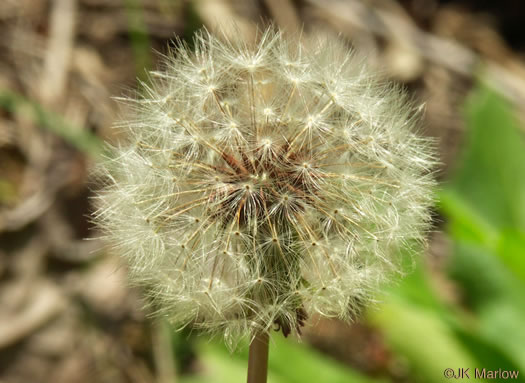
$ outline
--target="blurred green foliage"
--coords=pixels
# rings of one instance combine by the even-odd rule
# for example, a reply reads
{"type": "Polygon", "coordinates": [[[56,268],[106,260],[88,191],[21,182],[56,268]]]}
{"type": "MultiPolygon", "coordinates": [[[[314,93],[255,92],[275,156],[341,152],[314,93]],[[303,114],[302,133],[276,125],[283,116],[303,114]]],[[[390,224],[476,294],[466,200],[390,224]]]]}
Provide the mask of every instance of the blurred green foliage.
{"type": "Polygon", "coordinates": [[[136,74],[140,80],[146,80],[148,72],[151,68],[151,44],[149,34],[146,23],[144,19],[144,10],[140,0],[124,0],[124,3],[128,25],[128,33],[135,63],[136,74]]]}
{"type": "Polygon", "coordinates": [[[73,125],[58,114],[50,110],[45,108],[40,104],[17,93],[6,89],[0,89],[0,110],[4,110],[21,118],[25,118],[43,128],[48,130],[64,139],[67,143],[91,156],[96,156],[100,154],[103,146],[102,142],[96,135],[89,131],[73,125]]]}
{"type": "MultiPolygon", "coordinates": [[[[277,333],[270,340],[269,374],[268,379],[269,383],[293,383],[316,382],[344,383],[348,382],[359,383],[385,383],[389,380],[373,379],[334,361],[309,347],[284,338],[277,333]]],[[[248,352],[247,345],[241,346],[241,351],[231,354],[221,342],[203,343],[198,344],[198,354],[205,367],[205,372],[199,376],[187,376],[181,379],[181,383],[203,383],[208,382],[221,383],[242,382],[246,380],[246,371],[248,360],[248,352]]]]}
{"type": "MultiPolygon", "coordinates": [[[[453,283],[452,295],[439,289],[450,289],[450,283],[437,279],[421,259],[416,263],[415,270],[400,283],[390,288],[382,299],[383,303],[368,312],[366,320],[382,333],[395,358],[406,364],[410,382],[445,382],[444,369],[470,368],[470,377],[474,379],[474,368],[517,370],[522,375],[512,381],[525,382],[525,145],[512,111],[503,99],[488,89],[481,87],[472,94],[466,106],[467,133],[464,148],[451,179],[442,186],[439,195],[439,208],[446,220],[446,231],[451,242],[452,254],[447,254],[444,273],[453,283]]],[[[390,379],[373,379],[323,356],[308,346],[297,344],[273,335],[270,351],[269,382],[386,382],[390,379]]],[[[197,352],[205,366],[205,374],[184,376],[182,382],[222,382],[245,381],[247,352],[232,355],[219,343],[198,343],[197,352]]]]}

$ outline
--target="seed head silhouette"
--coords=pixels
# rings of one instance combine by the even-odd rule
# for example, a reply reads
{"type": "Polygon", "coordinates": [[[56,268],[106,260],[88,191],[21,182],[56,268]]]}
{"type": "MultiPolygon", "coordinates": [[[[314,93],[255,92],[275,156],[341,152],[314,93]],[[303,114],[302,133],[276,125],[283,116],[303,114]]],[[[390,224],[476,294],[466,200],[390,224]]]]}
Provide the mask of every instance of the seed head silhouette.
{"type": "Polygon", "coordinates": [[[130,112],[115,128],[126,131],[126,140],[111,149],[97,171],[105,184],[97,196],[98,210],[93,217],[114,249],[127,260],[132,281],[145,287],[160,315],[168,316],[175,324],[195,326],[222,333],[230,343],[254,332],[278,328],[285,334],[299,331],[310,314],[349,320],[372,298],[377,286],[401,270],[401,253],[412,253],[422,244],[429,225],[435,160],[432,141],[417,134],[419,112],[400,88],[384,81],[341,42],[291,41],[273,27],[260,34],[255,43],[223,42],[206,31],[197,33],[192,51],[182,43],[166,57],[163,70],[151,73],[151,85],[145,85],[141,96],[126,99],[130,112]]]}

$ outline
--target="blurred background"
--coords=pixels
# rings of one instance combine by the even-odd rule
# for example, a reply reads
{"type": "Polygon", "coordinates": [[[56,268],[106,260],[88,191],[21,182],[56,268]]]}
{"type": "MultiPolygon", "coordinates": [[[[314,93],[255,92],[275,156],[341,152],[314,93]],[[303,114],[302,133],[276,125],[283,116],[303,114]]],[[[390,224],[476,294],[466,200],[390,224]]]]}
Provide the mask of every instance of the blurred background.
{"type": "Polygon", "coordinates": [[[442,165],[437,175],[441,184],[426,256],[415,261],[413,272],[398,284],[388,287],[362,319],[351,325],[325,320],[312,320],[300,342],[273,334],[270,355],[270,382],[445,382],[444,368],[470,368],[472,380],[474,367],[521,371],[517,381],[525,382],[525,151],[524,136],[525,96],[525,5],[524,1],[436,0],[185,0],[0,0],[0,382],[110,383],[245,382],[247,349],[231,355],[218,339],[211,341],[189,330],[175,333],[167,323],[150,319],[142,309],[141,292],[127,287],[125,271],[115,255],[105,252],[88,218],[91,211],[89,172],[100,153],[101,141],[114,139],[110,128],[120,109],[112,98],[135,88],[148,69],[156,68],[161,53],[166,52],[175,36],[188,41],[201,25],[216,30],[234,21],[246,39],[254,37],[256,26],[273,22],[288,32],[303,28],[306,33],[339,34],[393,80],[402,83],[418,102],[425,103],[424,134],[438,138],[442,165]]]}

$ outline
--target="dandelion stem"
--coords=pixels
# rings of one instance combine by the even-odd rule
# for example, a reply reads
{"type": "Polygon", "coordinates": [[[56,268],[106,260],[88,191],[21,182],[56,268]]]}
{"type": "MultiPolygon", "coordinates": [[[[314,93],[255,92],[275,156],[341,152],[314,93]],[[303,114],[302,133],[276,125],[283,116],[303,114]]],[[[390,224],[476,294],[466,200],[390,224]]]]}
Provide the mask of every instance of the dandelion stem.
{"type": "Polygon", "coordinates": [[[269,336],[267,332],[258,332],[253,339],[250,345],[249,352],[248,370],[247,383],[267,383],[268,351],[269,353],[269,336]]]}

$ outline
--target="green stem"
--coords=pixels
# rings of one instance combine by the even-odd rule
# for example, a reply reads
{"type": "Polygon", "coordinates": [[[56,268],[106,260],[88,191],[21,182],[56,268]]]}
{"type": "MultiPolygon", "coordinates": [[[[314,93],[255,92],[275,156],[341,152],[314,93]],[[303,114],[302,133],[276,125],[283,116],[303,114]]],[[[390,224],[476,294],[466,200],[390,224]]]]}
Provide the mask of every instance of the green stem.
{"type": "Polygon", "coordinates": [[[258,332],[251,342],[249,351],[248,372],[247,383],[267,383],[267,378],[268,357],[269,349],[269,336],[267,332],[258,332]]]}

